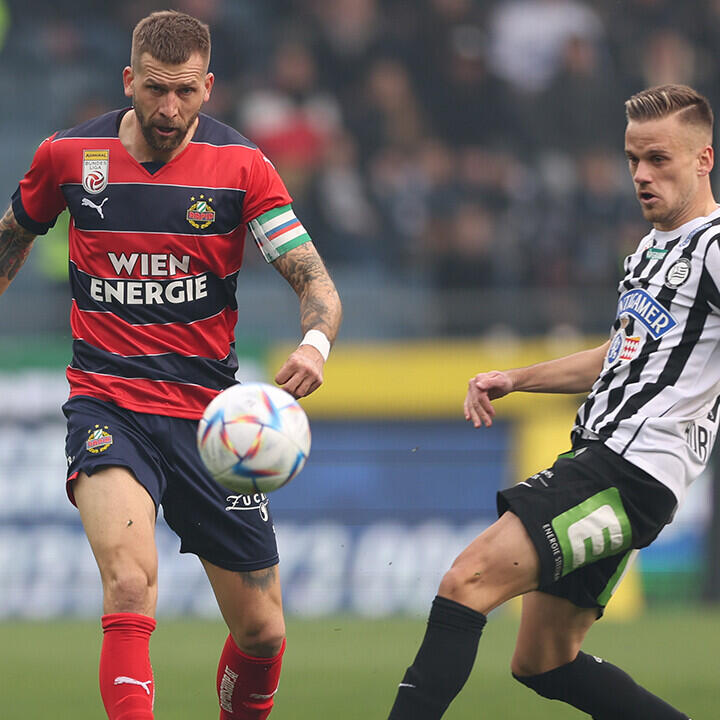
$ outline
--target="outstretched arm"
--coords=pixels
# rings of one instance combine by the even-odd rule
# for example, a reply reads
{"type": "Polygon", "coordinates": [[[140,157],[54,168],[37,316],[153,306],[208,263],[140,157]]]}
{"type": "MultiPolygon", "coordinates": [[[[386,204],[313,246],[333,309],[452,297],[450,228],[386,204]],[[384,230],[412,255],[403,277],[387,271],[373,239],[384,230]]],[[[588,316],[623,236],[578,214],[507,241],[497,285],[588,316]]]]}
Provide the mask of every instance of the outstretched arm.
{"type": "MultiPolygon", "coordinates": [[[[341,302],[333,282],[312,242],[306,242],[274,260],[273,265],[295,290],[300,302],[301,329],[304,334],[311,330],[318,330],[324,334],[331,345],[335,341],[342,318],[341,302]]],[[[308,344],[301,344],[289,357],[275,377],[276,382],[296,397],[304,397],[322,385],[325,359],[317,348],[308,344]]]]}
{"type": "Polygon", "coordinates": [[[490,426],[495,413],[491,401],[515,391],[558,393],[573,393],[588,392],[602,370],[603,360],[607,352],[610,340],[601,346],[523,368],[512,369],[505,371],[492,371],[478,374],[470,380],[464,406],[464,412],[466,420],[472,421],[475,427],[490,426]]]}
{"type": "Polygon", "coordinates": [[[36,236],[21,226],[17,221],[10,206],[0,221],[0,295],[5,291],[25,261],[36,236]]]}

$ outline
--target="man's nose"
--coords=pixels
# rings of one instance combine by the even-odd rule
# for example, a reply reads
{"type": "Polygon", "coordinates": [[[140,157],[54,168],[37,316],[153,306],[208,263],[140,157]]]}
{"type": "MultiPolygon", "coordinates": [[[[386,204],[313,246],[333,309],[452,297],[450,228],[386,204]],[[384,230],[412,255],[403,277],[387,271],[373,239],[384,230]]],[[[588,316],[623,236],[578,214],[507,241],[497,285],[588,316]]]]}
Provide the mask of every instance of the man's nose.
{"type": "Polygon", "coordinates": [[[633,177],[634,182],[638,184],[646,184],[651,182],[652,178],[650,173],[650,169],[647,163],[639,162],[634,172],[633,177]]]}
{"type": "Polygon", "coordinates": [[[166,93],[163,97],[158,111],[165,117],[172,118],[176,116],[178,112],[178,104],[177,99],[174,93],[166,93]]]}

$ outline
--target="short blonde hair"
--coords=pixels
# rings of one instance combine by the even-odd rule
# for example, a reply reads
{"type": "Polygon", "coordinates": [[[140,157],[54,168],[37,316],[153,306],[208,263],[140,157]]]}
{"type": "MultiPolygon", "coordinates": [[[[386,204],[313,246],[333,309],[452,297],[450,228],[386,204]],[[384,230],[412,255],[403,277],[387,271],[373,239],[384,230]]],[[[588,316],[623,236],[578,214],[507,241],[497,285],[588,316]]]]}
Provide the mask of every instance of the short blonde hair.
{"type": "Polygon", "coordinates": [[[684,122],[702,127],[712,133],[714,118],[711,106],[708,99],[689,86],[677,84],[667,84],[646,89],[630,97],[625,103],[626,120],[643,121],[663,118],[678,113],[678,117],[684,122]]]}

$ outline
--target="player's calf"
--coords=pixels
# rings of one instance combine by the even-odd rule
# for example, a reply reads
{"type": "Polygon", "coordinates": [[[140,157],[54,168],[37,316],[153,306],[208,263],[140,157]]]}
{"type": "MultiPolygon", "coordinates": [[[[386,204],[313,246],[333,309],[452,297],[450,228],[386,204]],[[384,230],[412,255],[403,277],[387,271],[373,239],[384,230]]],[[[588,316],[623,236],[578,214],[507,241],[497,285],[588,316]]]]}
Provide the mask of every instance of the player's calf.
{"type": "Polygon", "coordinates": [[[428,620],[425,636],[412,665],[408,668],[399,686],[396,699],[388,720],[438,720],[467,681],[474,662],[480,637],[487,618],[481,613],[447,598],[438,596],[434,600],[428,620]]]}
{"type": "Polygon", "coordinates": [[[545,698],[563,701],[591,715],[594,720],[635,720],[646,717],[655,720],[690,720],[687,716],[638,685],[627,673],[597,657],[580,652],[574,661],[538,675],[522,676],[513,673],[514,678],[545,698]]]}
{"type": "Polygon", "coordinates": [[[279,651],[273,657],[257,657],[246,653],[238,648],[232,636],[228,636],[219,662],[217,678],[217,690],[221,709],[220,720],[265,720],[271,712],[274,702],[274,697],[278,689],[282,660],[286,642],[282,640],[279,651]]]}
{"type": "Polygon", "coordinates": [[[153,618],[133,613],[115,613],[104,615],[102,619],[103,639],[100,662],[99,676],[101,695],[109,720],[152,720],[155,691],[154,680],[149,657],[149,639],[157,623],[153,618]]]}

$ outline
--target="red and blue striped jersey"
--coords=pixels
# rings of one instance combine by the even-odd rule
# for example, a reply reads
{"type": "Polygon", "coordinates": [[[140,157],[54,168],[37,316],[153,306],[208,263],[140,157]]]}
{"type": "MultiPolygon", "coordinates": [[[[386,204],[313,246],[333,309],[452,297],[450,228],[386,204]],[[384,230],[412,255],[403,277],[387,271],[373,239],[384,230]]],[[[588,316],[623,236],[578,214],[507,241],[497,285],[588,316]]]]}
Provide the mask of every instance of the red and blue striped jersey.
{"type": "Polygon", "coordinates": [[[207,403],[221,390],[233,384],[238,365],[234,347],[234,330],[238,316],[236,285],[243,254],[246,225],[267,212],[289,205],[291,198],[273,166],[253,143],[231,128],[201,113],[193,139],[181,153],[153,173],[133,158],[120,142],[117,131],[124,110],[117,110],[51,136],[39,146],[30,169],[13,195],[12,206],[17,221],[34,234],[45,234],[66,206],[71,214],[69,233],[69,265],[72,294],[71,323],[74,356],[67,370],[71,396],[92,396],[138,412],[199,419],[207,403]]]}

